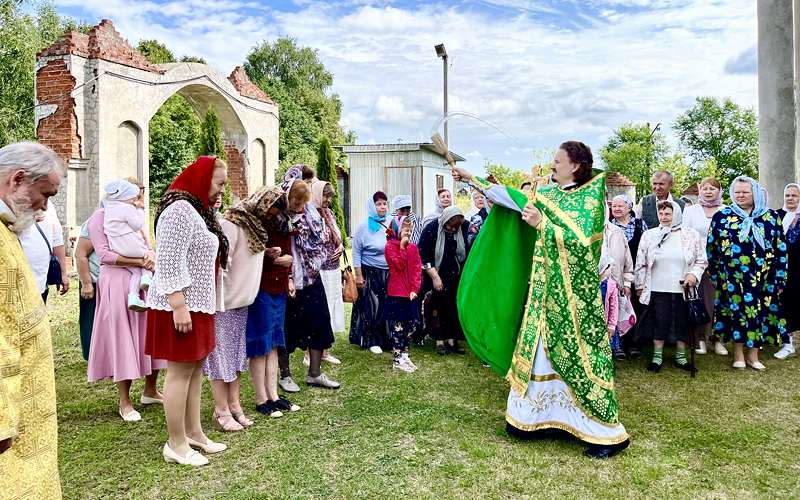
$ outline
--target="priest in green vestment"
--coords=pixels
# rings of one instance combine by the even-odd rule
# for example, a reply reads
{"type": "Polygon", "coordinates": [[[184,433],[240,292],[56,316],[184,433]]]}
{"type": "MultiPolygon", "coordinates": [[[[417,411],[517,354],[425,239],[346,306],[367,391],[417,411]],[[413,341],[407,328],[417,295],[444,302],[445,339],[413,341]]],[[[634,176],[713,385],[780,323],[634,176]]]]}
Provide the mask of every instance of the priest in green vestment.
{"type": "Polygon", "coordinates": [[[495,204],[474,245],[459,285],[458,300],[459,315],[467,340],[475,353],[511,383],[506,418],[510,434],[526,438],[563,430],[588,444],[587,455],[598,458],[610,457],[629,445],[628,433],[618,419],[619,406],[614,389],[614,367],[602,305],[598,267],[604,228],[605,174],[592,168],[592,155],[588,145],[575,141],[562,143],[555,157],[551,183],[538,189],[533,197],[510,188],[490,183],[459,168],[454,169],[454,178],[469,182],[495,204]]]}

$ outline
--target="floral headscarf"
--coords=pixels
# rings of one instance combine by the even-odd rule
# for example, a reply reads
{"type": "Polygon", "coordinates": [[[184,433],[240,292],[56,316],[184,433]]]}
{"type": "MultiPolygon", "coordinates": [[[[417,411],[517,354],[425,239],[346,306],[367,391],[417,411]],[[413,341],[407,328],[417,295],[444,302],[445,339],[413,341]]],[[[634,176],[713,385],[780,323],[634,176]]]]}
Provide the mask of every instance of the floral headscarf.
{"type": "Polygon", "coordinates": [[[224,218],[243,229],[246,235],[251,253],[257,254],[266,250],[269,239],[267,229],[264,223],[267,213],[277,200],[285,194],[279,186],[261,188],[226,211],[224,218]]]}
{"type": "Polygon", "coordinates": [[[743,219],[740,225],[739,237],[740,241],[746,240],[752,231],[755,242],[764,250],[766,245],[764,230],[755,224],[755,219],[763,215],[769,211],[767,204],[767,193],[756,180],[747,176],[738,176],[731,184],[729,193],[732,201],[730,207],[734,213],[743,219]],[[752,189],[754,202],[753,208],[750,215],[735,202],[735,185],[738,183],[749,183],[752,189]]]}

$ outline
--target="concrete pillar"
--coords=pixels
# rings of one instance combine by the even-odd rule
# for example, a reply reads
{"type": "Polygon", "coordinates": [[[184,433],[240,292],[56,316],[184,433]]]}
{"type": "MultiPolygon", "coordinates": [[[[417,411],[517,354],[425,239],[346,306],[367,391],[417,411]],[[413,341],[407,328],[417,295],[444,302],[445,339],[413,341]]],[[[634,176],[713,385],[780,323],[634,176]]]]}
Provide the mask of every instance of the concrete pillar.
{"type": "Polygon", "coordinates": [[[784,186],[795,179],[795,134],[793,20],[792,0],[757,0],[758,29],[758,83],[759,105],[759,176],[762,183],[769,191],[770,207],[775,208],[782,206],[782,195],[784,186]]]}

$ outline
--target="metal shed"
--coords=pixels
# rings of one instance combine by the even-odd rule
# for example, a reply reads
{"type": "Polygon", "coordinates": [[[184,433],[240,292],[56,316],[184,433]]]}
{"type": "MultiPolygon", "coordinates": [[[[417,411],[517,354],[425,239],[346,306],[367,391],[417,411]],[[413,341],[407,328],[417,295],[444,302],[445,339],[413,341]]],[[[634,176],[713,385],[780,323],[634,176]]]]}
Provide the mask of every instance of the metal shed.
{"type": "MultiPolygon", "coordinates": [[[[350,229],[354,231],[361,221],[366,219],[366,201],[377,191],[383,191],[388,195],[390,202],[395,195],[411,194],[414,212],[422,216],[434,210],[438,189],[445,188],[453,191],[454,183],[450,169],[444,157],[436,152],[432,143],[401,143],[397,144],[348,145],[335,147],[348,155],[349,179],[349,213],[350,229]]],[[[460,155],[450,152],[455,162],[466,161],[460,155]]]]}

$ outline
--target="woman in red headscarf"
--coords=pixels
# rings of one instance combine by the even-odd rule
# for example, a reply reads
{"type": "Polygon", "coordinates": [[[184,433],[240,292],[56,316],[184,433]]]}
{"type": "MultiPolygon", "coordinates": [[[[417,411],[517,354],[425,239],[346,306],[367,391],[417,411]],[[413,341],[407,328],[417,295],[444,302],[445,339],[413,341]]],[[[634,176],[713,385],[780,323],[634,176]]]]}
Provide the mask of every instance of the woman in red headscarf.
{"type": "Polygon", "coordinates": [[[202,362],[215,347],[215,327],[214,316],[218,304],[217,287],[219,267],[226,267],[228,259],[228,242],[212,208],[223,191],[227,178],[227,167],[224,161],[210,156],[201,156],[181,173],[170,186],[158,208],[155,220],[157,253],[155,271],[147,302],[149,307],[146,352],[155,358],[168,360],[167,373],[164,386],[164,404],[169,438],[163,449],[164,459],[168,462],[197,466],[205,465],[209,461],[192,447],[198,448],[207,453],[216,453],[226,450],[226,445],[212,441],[204,435],[200,419],[202,362]]]}

